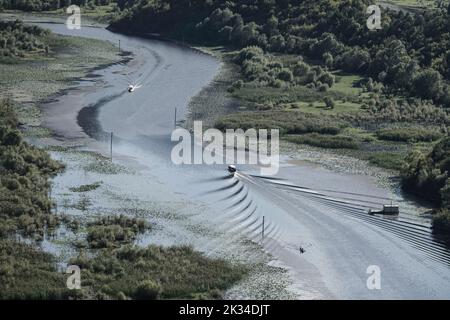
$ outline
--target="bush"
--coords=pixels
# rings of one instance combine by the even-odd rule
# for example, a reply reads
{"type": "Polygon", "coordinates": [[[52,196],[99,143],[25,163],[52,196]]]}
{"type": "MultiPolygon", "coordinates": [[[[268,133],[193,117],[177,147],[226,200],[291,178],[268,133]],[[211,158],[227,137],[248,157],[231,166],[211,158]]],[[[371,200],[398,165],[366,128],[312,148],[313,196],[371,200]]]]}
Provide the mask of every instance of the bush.
{"type": "Polygon", "coordinates": [[[161,289],[160,285],[156,283],[151,280],[146,280],[141,283],[137,288],[133,296],[133,298],[134,298],[138,300],[154,300],[158,299],[161,291],[161,289]]]}
{"type": "Polygon", "coordinates": [[[325,84],[321,84],[318,88],[318,91],[323,92],[327,92],[329,88],[328,84],[324,83],[325,84]]]}
{"type": "Polygon", "coordinates": [[[325,104],[327,108],[332,109],[334,109],[335,105],[335,104],[334,100],[330,97],[326,97],[323,99],[325,104]]]}
{"type": "Polygon", "coordinates": [[[417,151],[412,152],[406,159],[407,164],[403,169],[401,173],[402,177],[402,186],[404,190],[411,192],[432,202],[439,205],[446,203],[450,203],[447,199],[442,199],[442,195],[447,195],[449,192],[444,192],[443,188],[448,184],[448,175],[450,168],[450,139],[447,135],[433,147],[432,151],[427,154],[417,151]]]}
{"type": "Polygon", "coordinates": [[[292,72],[288,69],[283,69],[278,73],[278,77],[281,81],[282,80],[286,82],[290,82],[293,81],[293,76],[292,72]]]}
{"type": "Polygon", "coordinates": [[[239,52],[236,59],[235,60],[238,64],[242,64],[245,60],[249,60],[253,58],[253,57],[257,57],[263,55],[263,53],[264,53],[262,49],[256,46],[249,46],[251,47],[247,47],[239,51],[239,52]]]}
{"type": "Polygon", "coordinates": [[[117,247],[123,244],[130,243],[135,240],[138,235],[143,233],[150,228],[149,224],[144,219],[130,218],[123,215],[118,216],[111,216],[103,217],[95,221],[88,224],[87,242],[91,248],[106,248],[117,247]]]}

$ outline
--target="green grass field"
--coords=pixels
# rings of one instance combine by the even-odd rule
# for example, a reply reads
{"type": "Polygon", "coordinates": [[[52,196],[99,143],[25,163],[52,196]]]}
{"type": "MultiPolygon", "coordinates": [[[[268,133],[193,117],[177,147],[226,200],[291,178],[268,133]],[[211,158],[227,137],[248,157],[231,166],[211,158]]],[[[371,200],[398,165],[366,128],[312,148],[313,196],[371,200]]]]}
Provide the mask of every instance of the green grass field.
{"type": "MultiPolygon", "coordinates": [[[[430,8],[436,7],[436,5],[437,1],[433,0],[389,0],[384,2],[388,2],[401,6],[415,7],[430,8]]],[[[449,1],[444,1],[447,2],[449,1]]]]}

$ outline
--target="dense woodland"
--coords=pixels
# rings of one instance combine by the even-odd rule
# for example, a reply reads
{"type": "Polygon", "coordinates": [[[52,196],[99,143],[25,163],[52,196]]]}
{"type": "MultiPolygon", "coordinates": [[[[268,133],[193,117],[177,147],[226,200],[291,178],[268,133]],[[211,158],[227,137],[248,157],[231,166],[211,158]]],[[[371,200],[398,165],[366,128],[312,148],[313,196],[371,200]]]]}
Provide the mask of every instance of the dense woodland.
{"type": "Polygon", "coordinates": [[[42,52],[49,53],[49,47],[46,41],[46,36],[48,36],[48,31],[34,26],[25,25],[22,21],[17,20],[15,21],[0,21],[0,57],[23,57],[30,53],[42,52]]]}
{"type": "Polygon", "coordinates": [[[110,4],[111,0],[0,0],[0,9],[10,9],[28,11],[47,11],[54,10],[62,8],[67,7],[73,4],[75,5],[92,7],[97,6],[110,4]]]}
{"type": "Polygon", "coordinates": [[[382,30],[371,32],[366,27],[367,16],[365,11],[371,0],[346,0],[340,1],[318,0],[245,0],[223,1],[199,0],[195,1],[163,0],[145,0],[131,1],[118,0],[118,6],[122,11],[112,27],[126,31],[162,33],[174,37],[217,44],[225,44],[238,47],[257,46],[266,51],[299,54],[321,62],[331,69],[337,68],[370,76],[373,81],[383,83],[388,91],[431,100],[445,107],[450,107],[450,91],[446,80],[450,80],[450,9],[438,9],[427,12],[421,15],[383,10],[382,30]]]}

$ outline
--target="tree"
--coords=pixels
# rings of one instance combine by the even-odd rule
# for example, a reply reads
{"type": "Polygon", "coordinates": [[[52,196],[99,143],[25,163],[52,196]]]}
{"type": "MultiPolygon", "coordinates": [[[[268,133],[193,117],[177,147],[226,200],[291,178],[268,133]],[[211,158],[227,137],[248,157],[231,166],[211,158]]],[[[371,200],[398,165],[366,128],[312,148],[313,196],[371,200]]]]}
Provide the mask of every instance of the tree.
{"type": "Polygon", "coordinates": [[[264,31],[269,35],[269,37],[279,34],[278,27],[278,19],[276,16],[272,15],[267,21],[267,22],[265,25],[264,31]]]}
{"type": "Polygon", "coordinates": [[[443,93],[443,88],[442,77],[439,72],[432,69],[426,69],[418,74],[418,76],[414,79],[414,83],[415,91],[419,96],[425,99],[430,99],[437,100],[443,93]]]}
{"type": "Polygon", "coordinates": [[[332,87],[335,81],[335,76],[328,72],[324,72],[318,79],[319,81],[326,84],[330,87],[332,87]]]}
{"type": "Polygon", "coordinates": [[[283,68],[278,74],[278,79],[282,80],[286,82],[292,82],[293,80],[293,75],[291,71],[289,69],[283,68]]]}
{"type": "Polygon", "coordinates": [[[324,53],[322,58],[325,63],[326,66],[330,68],[333,67],[334,60],[332,54],[329,52],[325,52],[327,53],[324,53]]]}
{"type": "Polygon", "coordinates": [[[304,76],[308,73],[310,69],[309,65],[302,61],[298,61],[295,65],[293,69],[294,70],[293,72],[296,77],[304,76]]]}
{"type": "Polygon", "coordinates": [[[283,36],[281,35],[275,35],[277,36],[272,36],[269,40],[270,49],[273,51],[277,52],[281,52],[284,50],[285,46],[285,40],[283,36]]]}
{"type": "Polygon", "coordinates": [[[335,104],[334,100],[330,97],[326,96],[323,100],[325,104],[328,109],[334,109],[335,105],[335,104]]]}
{"type": "Polygon", "coordinates": [[[239,40],[238,40],[241,45],[252,45],[257,44],[258,41],[257,41],[259,33],[258,31],[259,27],[256,23],[252,22],[250,22],[243,27],[241,32],[238,37],[239,37],[239,40]]]}

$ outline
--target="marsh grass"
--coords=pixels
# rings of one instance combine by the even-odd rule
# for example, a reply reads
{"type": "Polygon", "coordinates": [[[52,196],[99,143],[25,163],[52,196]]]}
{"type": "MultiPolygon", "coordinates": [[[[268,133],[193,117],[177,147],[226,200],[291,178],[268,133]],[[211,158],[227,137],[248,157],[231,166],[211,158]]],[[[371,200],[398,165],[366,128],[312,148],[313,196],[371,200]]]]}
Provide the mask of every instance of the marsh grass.
{"type": "Polygon", "coordinates": [[[69,190],[73,192],[82,193],[92,191],[97,189],[101,186],[102,182],[95,182],[95,183],[83,185],[76,187],[69,188],[69,190]]]}
{"type": "Polygon", "coordinates": [[[90,172],[93,172],[101,174],[110,174],[112,175],[121,173],[125,173],[130,172],[124,166],[114,163],[109,160],[100,158],[99,158],[94,161],[86,165],[85,165],[83,169],[90,172]]]}
{"type": "Polygon", "coordinates": [[[290,111],[271,111],[249,112],[243,112],[227,115],[219,118],[215,125],[219,130],[232,129],[241,129],[246,130],[251,128],[260,129],[279,129],[281,134],[299,134],[310,133],[333,134],[338,134],[342,129],[346,127],[346,123],[337,118],[325,118],[319,115],[313,115],[294,110],[290,111]]]}
{"type": "Polygon", "coordinates": [[[0,299],[22,299],[26,300],[45,299],[66,299],[76,294],[68,290],[66,286],[66,275],[59,272],[56,267],[56,259],[50,254],[43,252],[32,245],[17,242],[12,240],[0,239],[0,299]]]}
{"type": "Polygon", "coordinates": [[[429,128],[417,126],[409,126],[407,127],[396,127],[379,129],[376,133],[378,139],[383,140],[391,141],[410,142],[430,142],[438,140],[442,137],[442,133],[435,128],[429,128]]]}
{"type": "Polygon", "coordinates": [[[406,163],[404,158],[405,158],[403,154],[392,152],[377,152],[370,154],[368,157],[369,163],[376,166],[387,169],[391,169],[400,171],[401,169],[405,167],[406,163]]]}
{"type": "Polygon", "coordinates": [[[358,149],[358,143],[351,137],[339,135],[330,135],[314,133],[308,133],[310,134],[296,135],[288,135],[284,137],[287,141],[299,144],[304,144],[317,147],[332,149],[358,149]]]}
{"type": "Polygon", "coordinates": [[[87,236],[87,241],[90,248],[107,248],[118,247],[122,245],[131,243],[136,240],[137,236],[144,233],[151,228],[150,224],[145,220],[140,218],[132,218],[122,215],[117,216],[108,216],[100,218],[92,222],[88,223],[87,236]]]}
{"type": "Polygon", "coordinates": [[[127,246],[112,251],[104,250],[95,257],[90,259],[81,254],[76,258],[71,260],[71,264],[81,265],[84,282],[82,294],[87,297],[101,299],[113,298],[118,299],[154,299],[158,298],[167,299],[179,298],[188,299],[204,299],[219,298],[222,292],[243,278],[249,272],[242,266],[233,266],[223,260],[208,258],[186,246],[166,247],[152,245],[146,248],[141,248],[133,246],[127,246]]]}
{"type": "Polygon", "coordinates": [[[18,230],[27,234],[42,237],[45,228],[54,228],[58,223],[58,218],[51,213],[51,200],[48,196],[50,189],[49,179],[64,169],[63,165],[51,159],[46,152],[23,141],[21,133],[17,130],[18,122],[14,109],[14,103],[4,99],[0,104],[0,225],[0,234],[5,235],[18,230]]]}

